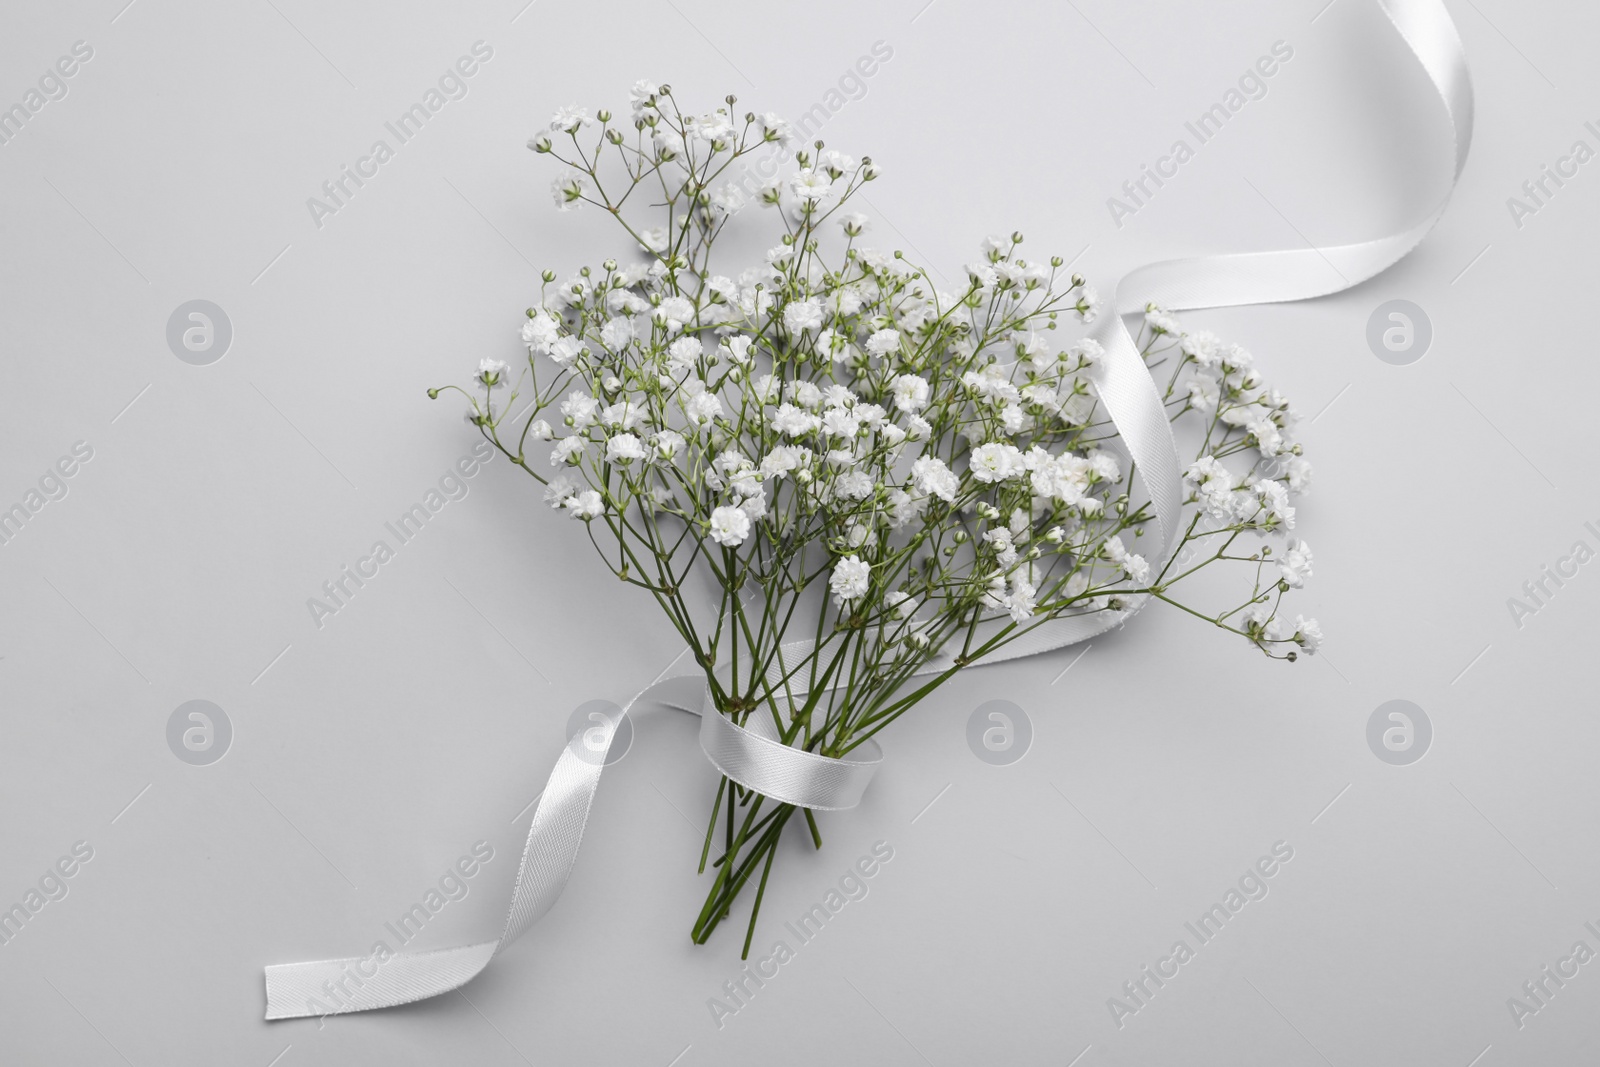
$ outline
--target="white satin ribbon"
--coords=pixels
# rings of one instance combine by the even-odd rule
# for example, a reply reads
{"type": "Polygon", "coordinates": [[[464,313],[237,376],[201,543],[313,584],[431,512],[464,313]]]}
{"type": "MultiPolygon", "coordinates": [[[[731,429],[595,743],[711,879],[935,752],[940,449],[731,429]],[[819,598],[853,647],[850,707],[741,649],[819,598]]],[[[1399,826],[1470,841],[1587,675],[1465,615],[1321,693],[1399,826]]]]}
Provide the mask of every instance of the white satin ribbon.
{"type": "MultiPolygon", "coordinates": [[[[1181,468],[1162,398],[1120,316],[1143,311],[1147,301],[1171,310],[1302,300],[1341,291],[1379,273],[1410,252],[1445,210],[1448,192],[1437,208],[1413,227],[1381,239],[1342,246],[1214,256],[1161,262],[1135,270],[1118,283],[1112,309],[1096,333],[1106,353],[1094,376],[1097,391],[1133,460],[1159,527],[1162,561],[1175,546],[1182,503],[1181,468]]],[[[571,872],[619,717],[598,749],[586,743],[587,729],[574,735],[551,772],[528,832],[504,928],[498,939],[428,952],[398,952],[382,963],[365,956],[266,967],[267,1019],[305,1017],[395,1006],[455,990],[469,981],[556,903],[571,872]]],[[[702,715],[701,746],[720,773],[764,796],[811,809],[838,810],[856,805],[882,757],[874,741],[837,760],[780,743],[774,726],[759,719],[742,728],[710,706],[704,682],[681,676],[657,683],[629,700],[624,716],[645,697],[702,715]]],[[[1443,102],[1453,127],[1456,180],[1464,166],[1472,131],[1473,96],[1461,41],[1441,0],[1377,0],[1421,63],[1443,102]]],[[[983,659],[985,664],[1044,653],[1086,639],[1124,621],[1127,616],[1101,612],[1051,619],[983,659]]],[[[918,673],[946,671],[954,662],[940,655],[918,673]]],[[[804,644],[785,647],[783,659],[793,664],[806,650],[804,644]]]]}

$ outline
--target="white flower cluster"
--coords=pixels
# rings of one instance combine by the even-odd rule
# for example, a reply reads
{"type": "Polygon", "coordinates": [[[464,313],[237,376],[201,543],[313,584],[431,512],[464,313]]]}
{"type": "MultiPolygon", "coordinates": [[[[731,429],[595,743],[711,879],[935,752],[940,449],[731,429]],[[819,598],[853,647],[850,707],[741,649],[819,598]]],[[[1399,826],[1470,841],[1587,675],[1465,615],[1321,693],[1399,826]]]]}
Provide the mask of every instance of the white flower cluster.
{"type": "Polygon", "coordinates": [[[734,652],[757,664],[772,655],[810,582],[826,574],[825,621],[803,627],[843,641],[860,640],[885,686],[954,641],[969,662],[1035,624],[1064,613],[1129,611],[1149,595],[1174,600],[1173,586],[1206,564],[1240,560],[1256,572],[1249,597],[1236,609],[1201,614],[1282,659],[1314,651],[1322,637],[1313,619],[1286,630],[1277,620],[1277,598],[1311,574],[1311,550],[1299,539],[1278,550],[1233,548],[1240,535],[1277,536],[1295,528],[1293,497],[1310,481],[1287,400],[1263,385],[1248,353],[1150,307],[1140,339],[1147,362],[1174,356],[1168,408],[1204,429],[1201,448],[1184,481],[1198,514],[1174,560],[1151,558],[1137,549],[1152,512],[1135,498],[1093,381],[1101,347],[1070,329],[1097,316],[1101,301],[1081,277],[1019,254],[1023,236],[988,237],[954,293],[905,258],[857,245],[870,220],[843,207],[878,171],[873,163],[818,146],[794,152],[795,173],[758,191],[782,230],[764,258],[736,274],[717,271],[711,248],[745,195],[715,181],[735,157],[793,139],[782,120],[722,108],[703,114],[680,113],[667,87],[640,81],[631,94],[632,137],[602,109],[592,149],[579,138],[596,123],[583,108],[561,108],[531,147],[568,165],[554,196],[562,209],[593,202],[620,221],[647,258],[580,270],[559,285],[548,271],[542,296],[520,327],[529,363],[513,389],[505,363],[482,363],[467,419],[545,486],[549,506],[609,529],[614,547],[601,549],[617,576],[651,589],[707,663],[734,652]],[[691,566],[706,566],[724,593],[704,622],[682,590],[691,566]],[[647,184],[665,201],[664,224],[648,226],[621,211],[634,189],[647,184]],[[744,588],[761,590],[757,622],[725,628],[744,588]],[[601,171],[608,150],[627,177],[620,185],[601,171]],[[506,423],[516,397],[532,399],[515,427],[506,423]],[[550,135],[570,137],[572,152],[557,150],[550,135]]]}
{"type": "MultiPolygon", "coordinates": [[[[1099,296],[1060,260],[1023,257],[1021,234],[986,239],[957,282],[938,283],[922,265],[857,244],[871,223],[848,203],[878,168],[817,143],[802,147],[782,119],[722,107],[701,114],[680,111],[669,86],[637,82],[625,124],[604,110],[562,107],[528,146],[565,166],[552,195],[563,212],[591,204],[621,224],[643,259],[583,268],[558,285],[553,271],[520,326],[524,366],[484,359],[468,389],[468,422],[543,487],[548,505],[582,523],[614,576],[651,593],[704,669],[715,707],[738,722],[770,714],[779,742],[831,757],[845,756],[958,671],[1053,618],[1090,613],[1114,623],[1151,598],[1170,602],[1282,660],[1316,652],[1323,636],[1315,620],[1279,621],[1280,599],[1312,575],[1312,550],[1296,536],[1295,498],[1311,479],[1287,401],[1263,385],[1248,354],[1151,306],[1138,342],[1173,418],[1198,445],[1184,478],[1188,524],[1170,559],[1143,548],[1154,513],[1140,496],[1094,382],[1105,351],[1077,330],[1101,313],[1099,296]],[[735,271],[712,256],[717,239],[752,200],[770,208],[776,237],[764,257],[735,271]],[[1238,603],[1202,610],[1183,602],[1192,575],[1214,566],[1243,571],[1238,603]],[[753,190],[723,180],[735,160],[754,151],[792,155],[793,171],[753,190]],[[917,676],[942,651],[953,666],[917,676]]],[[[764,799],[724,779],[711,815],[727,811],[727,845],[695,934],[703,939],[775,844],[794,807],[780,804],[758,819],[764,799]]]]}

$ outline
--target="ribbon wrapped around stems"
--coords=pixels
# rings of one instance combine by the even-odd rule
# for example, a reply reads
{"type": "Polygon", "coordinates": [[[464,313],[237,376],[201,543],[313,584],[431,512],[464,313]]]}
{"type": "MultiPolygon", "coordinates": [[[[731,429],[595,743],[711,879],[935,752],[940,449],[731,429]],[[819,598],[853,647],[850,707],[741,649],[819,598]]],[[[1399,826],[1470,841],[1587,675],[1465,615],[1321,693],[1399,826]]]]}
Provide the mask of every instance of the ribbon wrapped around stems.
{"type": "MultiPolygon", "coordinates": [[[[1367,280],[1400,260],[1420,242],[1446,209],[1449,192],[1430,214],[1405,230],[1376,240],[1340,246],[1212,256],[1159,262],[1137,269],[1118,282],[1113,311],[1095,333],[1106,351],[1094,383],[1151,499],[1164,560],[1177,539],[1182,501],[1181,466],[1159,392],[1121,318],[1141,311],[1149,301],[1171,310],[1293,301],[1328,295],[1367,280]]],[[[528,832],[504,926],[497,939],[433,951],[394,953],[381,963],[366,956],[266,966],[267,1019],[285,1019],[384,1008],[436,996],[465,985],[555,904],[573,867],[619,716],[596,748],[581,731],[570,740],[549,776],[528,832]]],[[[742,727],[717,711],[702,678],[679,676],[656,683],[628,700],[622,715],[646,698],[701,715],[700,747],[721,773],[746,788],[784,803],[815,810],[847,810],[858,803],[883,755],[872,740],[839,760],[783,744],[763,718],[742,727]]],[[[1451,191],[1464,166],[1472,133],[1473,96],[1461,40],[1441,0],[1376,0],[1424,68],[1451,121],[1455,158],[1451,191]]],[[[1060,617],[1039,625],[982,660],[986,664],[1048,652],[1087,639],[1122,621],[1122,617],[1102,614],[1060,617]]],[[[949,670],[954,661],[939,655],[918,671],[921,675],[949,670]]]]}

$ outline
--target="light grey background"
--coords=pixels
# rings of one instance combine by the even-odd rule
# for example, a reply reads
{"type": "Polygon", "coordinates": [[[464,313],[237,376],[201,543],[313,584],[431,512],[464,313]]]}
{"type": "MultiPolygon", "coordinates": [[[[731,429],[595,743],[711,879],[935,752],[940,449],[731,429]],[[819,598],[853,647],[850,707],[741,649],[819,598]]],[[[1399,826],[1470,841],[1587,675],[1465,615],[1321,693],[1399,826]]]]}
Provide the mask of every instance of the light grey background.
{"type": "Polygon", "coordinates": [[[1186,316],[1246,345],[1301,409],[1318,480],[1299,514],[1318,572],[1296,603],[1329,631],[1328,654],[1288,667],[1159,607],[1082,650],[969,672],[884,737],[890,757],[859,810],[826,817],[820,854],[793,837],[776,868],[758,944],[811,905],[878,839],[896,853],[857,901],[719,1031],[705,1005],[737,971],[740,919],[698,948],[686,936],[706,884],[693,870],[713,778],[684,715],[642,713],[632,753],[606,774],[577,871],[557,908],[461,996],[326,1021],[263,1022],[263,964],[359,953],[480,838],[496,856],[426,931],[427,946],[481,939],[497,932],[528,815],[574,707],[643,687],[680,651],[649,604],[607,581],[574,524],[554,520],[505,463],[492,465],[320,630],[304,606],[473,444],[456,404],[427,402],[425,387],[464,380],[481,357],[517,358],[516,322],[546,264],[561,272],[624,250],[603,217],[551,210],[551,166],[522,147],[558,104],[623,107],[633,78],[670,81],[684,100],[799,115],[880,39],[894,54],[822,131],[831,144],[884,165],[870,195],[878,239],[955,273],[985,233],[1021,228],[1036,255],[1058,250],[1101,287],[1155,257],[1358,240],[1392,230],[1436,202],[1448,175],[1443,111],[1373,0],[980,4],[972,0],[752,5],[690,1],[318,5],[302,1],[10,3],[0,33],[0,105],[9,106],[80,39],[95,55],[0,153],[0,506],[10,507],[80,439],[95,455],[0,554],[0,906],[9,906],[80,839],[95,856],[0,954],[0,1059],[9,1064],[676,1063],[1570,1065],[1600,1056],[1600,963],[1591,963],[1519,1031],[1505,1003],[1600,921],[1593,647],[1600,564],[1589,565],[1519,630],[1505,603],[1600,520],[1594,457],[1592,323],[1600,162],[1592,162],[1518,229],[1505,202],[1600,119],[1596,12],[1585,5],[1451,0],[1477,85],[1477,139],[1449,214],[1417,253],[1375,281],[1320,301],[1186,316]],[[1104,203],[1280,38],[1295,58],[1151,203],[1117,229],[1104,203]],[[453,102],[319,230],[305,204],[479,39],[495,52],[453,102]],[[1106,1005],[1278,840],[1295,855],[1228,927],[1119,1030],[1106,1005]],[[1035,735],[1027,758],[1003,768],[975,759],[964,739],[973,708],[999,698],[1026,709],[1035,735]],[[1394,698],[1413,700],[1433,721],[1432,751],[1410,767],[1382,763],[1366,745],[1368,715],[1394,698]],[[1388,366],[1364,342],[1369,313],[1396,297],[1426,309],[1435,337],[1420,363],[1388,366]],[[224,307],[235,335],[222,361],[191,367],[166,347],[167,317],[192,298],[224,307]],[[223,707],[235,734],[223,760],[194,767],[167,749],[167,717],[194,698],[223,707]]]}

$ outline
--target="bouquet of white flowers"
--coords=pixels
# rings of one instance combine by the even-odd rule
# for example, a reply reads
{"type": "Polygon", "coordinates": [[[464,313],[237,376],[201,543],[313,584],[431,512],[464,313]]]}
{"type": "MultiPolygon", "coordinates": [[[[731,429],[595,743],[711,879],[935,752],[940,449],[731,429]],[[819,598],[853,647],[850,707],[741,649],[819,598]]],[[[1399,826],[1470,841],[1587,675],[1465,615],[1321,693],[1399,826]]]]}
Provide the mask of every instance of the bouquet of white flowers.
{"type": "MultiPolygon", "coordinates": [[[[1275,549],[1266,538],[1294,528],[1293,496],[1310,478],[1286,399],[1263,386],[1248,353],[1149,307],[1137,342],[1174,422],[1191,423],[1197,458],[1185,475],[1187,521],[1171,555],[1138,551],[1152,509],[1138,498],[1092,377],[1103,350],[1093,339],[1064,336],[1099,312],[1099,299],[1082,277],[1019,255],[1022,234],[987,239],[955,292],[941,291],[923,265],[858,244],[870,221],[846,206],[879,169],[817,143],[802,147],[778,117],[733,114],[734,96],[709,114],[682,113],[668,86],[635,85],[630,122],[564,107],[529,147],[566,165],[552,190],[562,211],[590,204],[619,222],[644,254],[643,261],[586,267],[557,287],[553,271],[523,323],[524,367],[486,359],[469,389],[468,422],[543,487],[548,505],[580,522],[609,570],[657,601],[705,674],[715,711],[741,726],[760,716],[782,744],[837,759],[859,747],[958,672],[1062,615],[1126,615],[1154,597],[1286,661],[1314,652],[1322,636],[1314,620],[1279,623],[1280,598],[1311,574],[1311,550],[1299,539],[1275,549]],[[779,238],[761,261],[734,275],[716,273],[712,248],[748,200],[767,206],[779,238]],[[1213,564],[1242,567],[1237,597],[1205,611],[1183,601],[1184,583],[1213,564]],[[794,173],[749,192],[728,177],[730,165],[754,152],[776,153],[794,173]]],[[[781,832],[798,810],[821,847],[813,811],[773,801],[724,777],[712,802],[700,870],[720,836],[713,880],[691,934],[703,944],[759,868],[752,933],[781,832]]]]}

